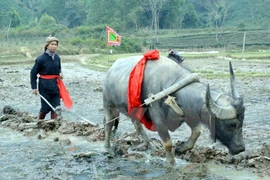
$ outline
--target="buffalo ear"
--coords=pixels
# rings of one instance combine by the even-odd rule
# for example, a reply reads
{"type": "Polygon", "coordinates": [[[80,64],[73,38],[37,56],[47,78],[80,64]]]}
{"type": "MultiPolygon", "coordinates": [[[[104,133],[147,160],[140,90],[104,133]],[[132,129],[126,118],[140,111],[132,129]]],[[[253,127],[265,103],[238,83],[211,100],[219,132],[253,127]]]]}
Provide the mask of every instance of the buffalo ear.
{"type": "Polygon", "coordinates": [[[209,127],[210,129],[211,137],[215,143],[216,141],[216,135],[215,120],[215,116],[211,115],[210,115],[209,119],[210,117],[209,122],[209,127]]]}

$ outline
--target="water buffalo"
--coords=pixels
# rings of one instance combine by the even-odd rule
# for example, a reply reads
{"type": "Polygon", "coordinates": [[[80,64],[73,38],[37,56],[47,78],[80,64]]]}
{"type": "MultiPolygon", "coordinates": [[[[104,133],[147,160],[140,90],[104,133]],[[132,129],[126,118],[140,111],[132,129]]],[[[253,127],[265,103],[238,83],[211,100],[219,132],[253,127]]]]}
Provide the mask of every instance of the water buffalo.
{"type": "MultiPolygon", "coordinates": [[[[168,131],[175,131],[185,121],[192,131],[190,138],[175,149],[175,153],[183,153],[193,148],[197,139],[200,135],[200,125],[204,124],[210,129],[211,137],[218,140],[226,146],[232,154],[237,154],[245,150],[242,134],[242,130],[245,108],[243,104],[243,98],[238,93],[235,87],[234,73],[230,62],[230,69],[232,96],[220,92],[209,88],[209,85],[196,81],[192,82],[177,90],[171,93],[170,96],[174,97],[176,103],[183,113],[176,112],[173,108],[164,103],[167,97],[162,98],[145,107],[147,109],[144,115],[152,120],[161,139],[166,153],[166,162],[170,164],[176,164],[172,150],[172,142],[168,131]]],[[[140,56],[133,56],[131,57],[118,59],[109,69],[103,84],[103,103],[106,121],[105,130],[105,147],[110,148],[110,135],[113,124],[111,120],[119,118],[119,113],[123,113],[127,115],[128,110],[127,99],[128,84],[130,72],[142,57],[140,56]]],[[[181,65],[177,64],[166,57],[160,57],[159,60],[153,61],[149,60],[146,64],[143,79],[141,98],[143,100],[148,99],[150,94],[157,94],[167,88],[184,79],[194,73],[181,65]]],[[[150,145],[150,141],[145,132],[141,124],[138,120],[131,118],[137,132],[144,140],[147,145],[150,145]]]]}

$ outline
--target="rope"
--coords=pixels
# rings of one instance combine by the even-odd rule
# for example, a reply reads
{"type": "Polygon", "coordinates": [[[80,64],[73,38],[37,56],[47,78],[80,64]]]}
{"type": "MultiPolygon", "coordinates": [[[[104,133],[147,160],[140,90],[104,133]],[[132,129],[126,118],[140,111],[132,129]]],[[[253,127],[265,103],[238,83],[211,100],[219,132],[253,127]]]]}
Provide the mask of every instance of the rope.
{"type": "MultiPolygon", "coordinates": [[[[89,121],[86,119],[74,113],[69,110],[65,109],[67,108],[63,109],[61,108],[62,113],[64,111],[69,113],[77,117],[78,118],[82,119],[87,122],[97,127],[98,125],[99,124],[94,124],[90,121],[89,121]]],[[[105,125],[110,123],[116,120],[116,119],[120,119],[120,116],[118,116],[114,118],[107,122],[102,124],[104,126],[102,127],[94,129],[96,130],[94,130],[90,132],[94,132],[105,128],[105,125]]],[[[121,120],[119,120],[119,123],[129,119],[131,118],[125,118],[121,120]]],[[[139,106],[140,107],[141,107],[146,104],[144,103],[139,106]]],[[[124,115],[128,115],[128,113],[123,113],[124,115]]]]}
{"type": "MultiPolygon", "coordinates": [[[[111,123],[113,121],[114,121],[120,117],[121,116],[119,116],[115,118],[110,120],[109,122],[103,124],[102,123],[103,127],[98,128],[90,132],[94,132],[105,128],[105,125],[111,123]]],[[[119,120],[119,123],[126,120],[131,119],[129,118],[124,118],[126,119],[119,120]]]]}
{"type": "MultiPolygon", "coordinates": [[[[118,116],[112,119],[108,122],[102,125],[104,125],[104,126],[109,123],[116,120],[116,119],[120,119],[120,116],[118,116]]],[[[121,122],[129,119],[131,118],[126,118],[122,120],[119,120],[119,122],[121,122]]],[[[139,106],[140,107],[141,107],[146,104],[144,103],[139,106]]],[[[122,113],[127,116],[128,116],[128,113],[122,113]]],[[[104,128],[104,127],[103,126],[103,128],[104,128]]]]}
{"type": "MultiPolygon", "coordinates": [[[[76,114],[69,110],[68,111],[65,107],[64,111],[65,111],[77,117],[78,118],[79,118],[87,122],[93,126],[97,127],[99,125],[95,123],[94,123],[89,120],[88,120],[85,118],[76,114]]],[[[61,109],[62,110],[63,112],[63,109],[61,109]]]]}
{"type": "Polygon", "coordinates": [[[183,111],[177,104],[175,100],[175,97],[169,96],[168,96],[164,103],[172,108],[178,115],[183,116],[184,116],[184,112],[183,111]]]}

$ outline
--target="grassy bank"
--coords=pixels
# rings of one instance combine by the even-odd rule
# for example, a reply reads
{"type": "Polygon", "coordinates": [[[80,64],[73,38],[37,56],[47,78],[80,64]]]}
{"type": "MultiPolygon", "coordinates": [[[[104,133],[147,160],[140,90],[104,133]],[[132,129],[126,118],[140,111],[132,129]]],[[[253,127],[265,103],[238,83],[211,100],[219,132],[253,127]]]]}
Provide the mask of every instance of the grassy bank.
{"type": "MultiPolygon", "coordinates": [[[[266,49],[252,49],[254,50],[247,49],[243,54],[241,49],[229,49],[227,50],[223,48],[183,48],[185,49],[174,48],[177,50],[185,57],[186,61],[192,61],[198,59],[211,59],[221,61],[225,60],[238,61],[243,61],[243,57],[245,59],[245,63],[267,64],[270,60],[270,50],[266,49]]],[[[61,55],[63,62],[74,62],[78,61],[84,66],[93,69],[97,70],[106,71],[113,63],[116,59],[131,56],[138,55],[142,55],[144,52],[150,50],[146,48],[142,52],[138,53],[118,53],[113,50],[113,54],[109,54],[109,51],[105,50],[99,50],[95,53],[86,53],[83,51],[83,47],[77,46],[70,44],[61,41],[58,50],[58,54],[61,55]]],[[[27,38],[19,39],[21,38],[8,41],[1,42],[0,47],[0,65],[21,64],[33,64],[36,57],[43,52],[44,38],[27,38]]],[[[225,76],[221,73],[215,73],[213,69],[203,70],[198,70],[200,69],[194,71],[199,74],[209,78],[213,78],[216,76],[220,77],[225,76]]],[[[255,72],[238,72],[239,76],[270,77],[269,73],[265,72],[255,72]]],[[[162,56],[167,56],[168,49],[164,48],[158,48],[162,56]]],[[[115,47],[108,47],[114,50],[115,47]]]]}

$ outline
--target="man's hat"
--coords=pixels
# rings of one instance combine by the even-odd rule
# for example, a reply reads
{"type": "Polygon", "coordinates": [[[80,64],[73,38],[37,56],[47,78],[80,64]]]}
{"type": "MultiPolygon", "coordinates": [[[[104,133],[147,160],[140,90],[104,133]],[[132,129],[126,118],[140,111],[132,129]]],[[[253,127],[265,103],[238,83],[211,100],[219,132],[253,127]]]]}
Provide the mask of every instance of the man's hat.
{"type": "Polygon", "coordinates": [[[59,41],[56,37],[50,36],[46,38],[45,46],[44,47],[45,52],[46,51],[48,46],[51,42],[56,41],[58,45],[59,41]]]}

